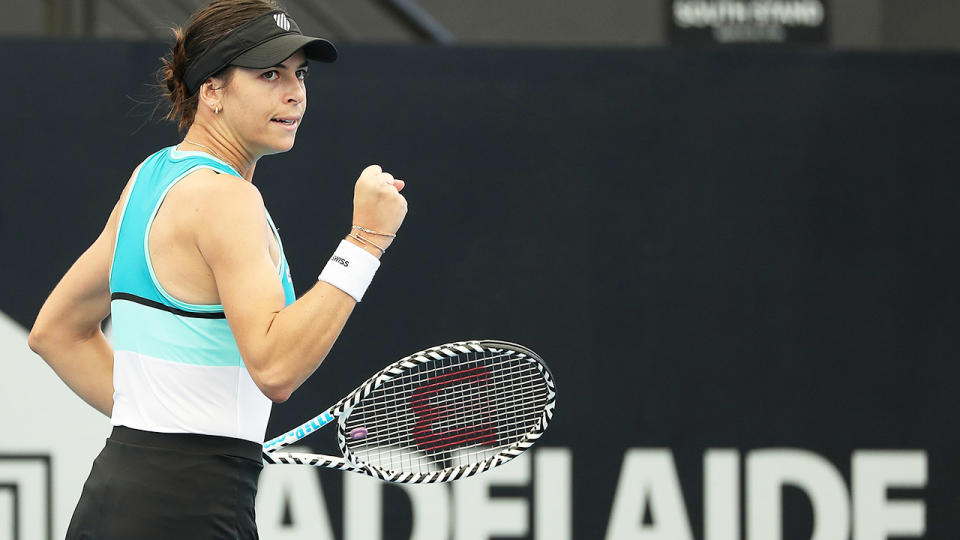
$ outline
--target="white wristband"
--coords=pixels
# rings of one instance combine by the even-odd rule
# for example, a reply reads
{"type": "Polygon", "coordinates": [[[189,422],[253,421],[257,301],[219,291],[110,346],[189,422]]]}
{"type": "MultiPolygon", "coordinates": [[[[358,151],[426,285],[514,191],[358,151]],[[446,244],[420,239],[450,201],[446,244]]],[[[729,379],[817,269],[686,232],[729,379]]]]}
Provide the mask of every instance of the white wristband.
{"type": "Polygon", "coordinates": [[[329,283],[353,297],[359,303],[380,265],[380,260],[362,248],[346,240],[342,240],[334,253],[317,279],[329,283]]]}

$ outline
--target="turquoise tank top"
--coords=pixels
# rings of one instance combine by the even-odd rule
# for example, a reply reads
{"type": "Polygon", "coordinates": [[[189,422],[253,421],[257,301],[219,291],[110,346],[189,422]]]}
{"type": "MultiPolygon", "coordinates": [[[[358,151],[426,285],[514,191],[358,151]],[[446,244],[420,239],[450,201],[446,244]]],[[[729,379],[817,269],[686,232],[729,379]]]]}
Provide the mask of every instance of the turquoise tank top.
{"type": "MultiPolygon", "coordinates": [[[[158,281],[151,262],[148,246],[150,229],[160,207],[170,189],[189,174],[200,169],[209,169],[244,180],[230,165],[206,153],[182,151],[170,146],[150,156],[140,165],[121,215],[110,274],[112,335],[114,351],[114,405],[111,423],[137,429],[159,432],[209,434],[250,440],[262,444],[271,405],[249,376],[221,305],[202,305],[186,303],[170,295],[158,281]]],[[[280,252],[277,274],[283,286],[287,306],[295,300],[289,268],[276,227],[267,211],[265,218],[276,236],[280,252]]]]}

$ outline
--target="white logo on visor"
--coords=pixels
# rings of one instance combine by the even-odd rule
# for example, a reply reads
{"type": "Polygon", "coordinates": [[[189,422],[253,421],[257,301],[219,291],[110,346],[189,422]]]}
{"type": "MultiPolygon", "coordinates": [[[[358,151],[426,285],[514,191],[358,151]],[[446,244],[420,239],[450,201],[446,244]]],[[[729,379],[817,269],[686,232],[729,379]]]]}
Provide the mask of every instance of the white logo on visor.
{"type": "Polygon", "coordinates": [[[279,13],[274,15],[275,20],[277,25],[285,31],[290,31],[290,22],[284,13],[279,13]]]}

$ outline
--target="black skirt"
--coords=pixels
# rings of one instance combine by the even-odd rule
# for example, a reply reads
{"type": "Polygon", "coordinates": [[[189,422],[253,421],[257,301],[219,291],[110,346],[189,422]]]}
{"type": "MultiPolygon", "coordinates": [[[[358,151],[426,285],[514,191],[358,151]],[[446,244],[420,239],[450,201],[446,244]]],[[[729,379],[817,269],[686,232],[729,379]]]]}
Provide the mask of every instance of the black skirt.
{"type": "Polygon", "coordinates": [[[257,539],[254,505],[259,475],[262,468],[262,446],[250,441],[206,435],[154,433],[116,426],[94,463],[67,532],[67,540],[158,539],[257,539]]]}

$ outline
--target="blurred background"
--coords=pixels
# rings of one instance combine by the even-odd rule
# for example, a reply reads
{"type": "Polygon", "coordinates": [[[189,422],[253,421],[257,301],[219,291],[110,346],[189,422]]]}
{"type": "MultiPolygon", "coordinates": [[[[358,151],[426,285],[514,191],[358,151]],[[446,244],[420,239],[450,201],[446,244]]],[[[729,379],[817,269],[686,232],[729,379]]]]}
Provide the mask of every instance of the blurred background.
{"type": "MultiPolygon", "coordinates": [[[[805,41],[830,49],[889,50],[954,50],[960,47],[960,4],[952,0],[824,0],[764,2],[641,0],[596,0],[589,2],[555,2],[547,0],[506,1],[380,0],[289,0],[283,3],[304,30],[322,33],[342,42],[406,44],[413,43],[446,43],[567,47],[656,47],[685,42],[672,28],[682,24],[684,10],[716,17],[717,10],[735,14],[738,5],[769,4],[788,14],[797,13],[801,19],[814,13],[816,38],[805,41]]],[[[0,35],[48,38],[81,38],[146,40],[167,39],[169,25],[182,22],[203,1],[191,0],[4,0],[0,35]]],[[[782,42],[778,38],[741,37],[733,41],[782,42]]],[[[786,24],[795,30],[800,24],[786,24]]]]}
{"type": "MultiPolygon", "coordinates": [[[[336,64],[310,67],[310,109],[292,152],[262,159],[255,181],[280,230],[298,294],[306,292],[349,224],[353,181],[372,162],[406,180],[410,212],[376,279],[326,362],[288,402],[274,407],[268,437],[319,413],[385,363],[428,346],[476,337],[516,341],[542,354],[558,381],[558,410],[553,424],[531,453],[489,474],[451,485],[399,487],[352,475],[294,467],[266,467],[256,506],[261,539],[419,540],[794,540],[956,539],[960,524],[957,412],[960,254],[960,153],[960,2],[949,0],[596,0],[592,2],[389,0],[287,0],[282,3],[305,32],[334,39],[342,55],[336,64]]],[[[0,530],[0,540],[62,538],[88,470],[110,429],[109,421],[76,398],[26,345],[26,335],[48,292],[100,231],[130,173],[143,158],[183,137],[156,110],[155,70],[169,46],[170,30],[204,2],[189,0],[0,0],[0,157],[0,530]]],[[[321,432],[303,441],[313,451],[337,452],[331,433],[321,432]]]]}

